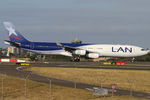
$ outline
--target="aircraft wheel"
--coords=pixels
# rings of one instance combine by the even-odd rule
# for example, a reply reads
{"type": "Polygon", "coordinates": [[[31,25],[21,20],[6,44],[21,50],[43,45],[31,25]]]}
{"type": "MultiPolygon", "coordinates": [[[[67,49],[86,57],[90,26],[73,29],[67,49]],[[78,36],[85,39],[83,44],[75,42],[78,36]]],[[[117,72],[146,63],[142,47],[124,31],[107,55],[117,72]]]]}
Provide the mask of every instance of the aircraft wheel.
{"type": "Polygon", "coordinates": [[[73,62],[79,62],[80,61],[80,57],[75,57],[70,60],[73,62]]]}

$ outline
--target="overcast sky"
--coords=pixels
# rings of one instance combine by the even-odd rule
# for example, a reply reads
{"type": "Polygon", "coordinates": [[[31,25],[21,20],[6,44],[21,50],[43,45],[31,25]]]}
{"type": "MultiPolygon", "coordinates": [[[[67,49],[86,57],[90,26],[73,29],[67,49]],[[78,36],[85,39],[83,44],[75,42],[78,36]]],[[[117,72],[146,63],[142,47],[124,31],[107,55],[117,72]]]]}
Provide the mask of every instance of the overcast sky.
{"type": "Polygon", "coordinates": [[[2,23],[4,21],[10,21],[16,26],[17,30],[21,32],[27,39],[34,41],[39,41],[44,42],[42,41],[53,42],[69,42],[72,40],[77,38],[81,40],[85,43],[89,43],[112,44],[128,44],[140,46],[146,48],[150,48],[150,0],[0,0],[0,47],[8,47],[2,42],[7,39],[8,39],[8,35],[2,23]]]}

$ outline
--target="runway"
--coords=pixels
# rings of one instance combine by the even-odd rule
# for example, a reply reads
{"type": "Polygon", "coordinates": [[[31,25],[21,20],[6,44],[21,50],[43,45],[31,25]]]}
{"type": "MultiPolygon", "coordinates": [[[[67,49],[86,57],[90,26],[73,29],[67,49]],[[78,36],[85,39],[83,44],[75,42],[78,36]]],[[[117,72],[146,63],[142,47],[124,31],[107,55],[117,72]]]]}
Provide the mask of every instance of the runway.
{"type": "MultiPolygon", "coordinates": [[[[26,78],[27,75],[29,75],[29,73],[31,74],[28,79],[39,82],[47,83],[48,85],[49,81],[48,79],[49,79],[53,82],[51,83],[57,85],[62,86],[75,88],[74,87],[75,82],[71,81],[58,79],[50,77],[46,77],[39,74],[28,72],[28,71],[19,70],[15,69],[20,66],[12,65],[0,65],[0,73],[5,74],[11,76],[22,78],[26,78]]],[[[100,87],[95,85],[89,84],[76,82],[76,84],[77,88],[82,89],[97,87],[100,87]]],[[[133,91],[133,95],[134,97],[138,97],[150,99],[150,93],[139,92],[133,91]]],[[[130,95],[130,91],[128,90],[121,89],[117,89],[117,92],[114,94],[119,95],[130,95]]],[[[62,64],[62,63],[52,63],[53,66],[55,64],[57,66],[62,64]]],[[[39,66],[40,67],[45,66],[46,68],[46,65],[48,65],[47,66],[51,64],[47,64],[40,65],[38,64],[39,66]]],[[[37,67],[39,67],[37,66],[35,65],[37,64],[34,64],[32,65],[37,67]]],[[[108,87],[103,87],[106,88],[111,89],[108,87]]],[[[66,63],[63,63],[63,65],[64,64],[66,63]]],[[[81,64],[82,66],[82,63],[81,64]]],[[[92,64],[91,65],[92,67],[92,64]]]]}
{"type": "Polygon", "coordinates": [[[99,69],[111,69],[126,70],[150,70],[150,62],[135,62],[133,63],[129,62],[122,66],[114,65],[103,65],[102,63],[96,62],[52,62],[48,64],[32,64],[32,67],[56,67],[71,68],[84,68],[99,69]]]}

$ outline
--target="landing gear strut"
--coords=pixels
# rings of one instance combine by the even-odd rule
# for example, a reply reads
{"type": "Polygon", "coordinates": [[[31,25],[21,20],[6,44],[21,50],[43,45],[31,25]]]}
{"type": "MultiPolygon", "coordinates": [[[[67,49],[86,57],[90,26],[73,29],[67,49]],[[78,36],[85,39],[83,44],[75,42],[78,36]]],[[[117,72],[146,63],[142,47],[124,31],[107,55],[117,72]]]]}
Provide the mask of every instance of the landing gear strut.
{"type": "Polygon", "coordinates": [[[134,62],[135,62],[135,58],[133,57],[131,61],[134,62]]]}

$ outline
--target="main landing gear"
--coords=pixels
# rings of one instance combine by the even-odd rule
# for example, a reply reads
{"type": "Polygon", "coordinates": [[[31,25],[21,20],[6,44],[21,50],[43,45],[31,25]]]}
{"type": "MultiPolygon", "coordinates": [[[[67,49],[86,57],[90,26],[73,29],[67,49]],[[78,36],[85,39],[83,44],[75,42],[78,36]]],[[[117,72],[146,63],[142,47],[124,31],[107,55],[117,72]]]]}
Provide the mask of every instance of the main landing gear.
{"type": "Polygon", "coordinates": [[[74,57],[72,57],[71,60],[73,62],[80,62],[80,57],[78,56],[74,57]]]}

